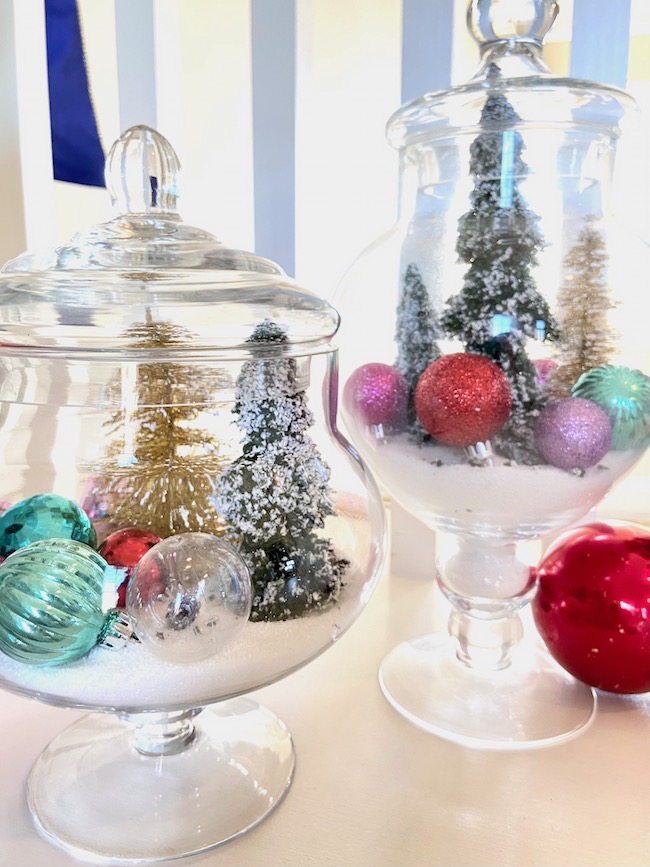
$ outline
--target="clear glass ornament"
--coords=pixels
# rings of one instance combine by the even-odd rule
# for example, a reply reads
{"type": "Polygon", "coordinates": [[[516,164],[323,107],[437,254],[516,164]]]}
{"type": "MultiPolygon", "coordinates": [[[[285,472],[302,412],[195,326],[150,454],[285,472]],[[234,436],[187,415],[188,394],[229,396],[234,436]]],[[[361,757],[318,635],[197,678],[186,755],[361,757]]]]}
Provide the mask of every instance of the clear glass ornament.
{"type": "Polygon", "coordinates": [[[127,610],[133,619],[135,632],[138,638],[164,659],[179,661],[195,661],[210,657],[226,647],[243,629],[251,613],[252,588],[249,573],[244,562],[231,545],[210,534],[188,533],[169,537],[156,545],[142,557],[133,570],[127,590],[127,610]]]}
{"type": "Polygon", "coordinates": [[[380,680],[387,699],[414,724],[445,738],[476,747],[513,749],[557,743],[581,731],[593,719],[595,695],[556,666],[524,635],[519,614],[535,591],[534,566],[539,555],[537,541],[584,516],[638,460],[650,440],[649,359],[645,332],[648,298],[637,290],[637,276],[648,264],[648,249],[612,218],[611,206],[619,152],[637,111],[631,96],[614,87],[552,75],[544,64],[542,42],[558,11],[552,0],[504,4],[493,0],[472,0],[467,23],[481,50],[481,64],[471,81],[447,91],[429,93],[402,106],[388,121],[387,134],[400,159],[400,213],[397,225],[363,252],[346,274],[334,300],[341,313],[342,416],[349,434],[389,495],[438,533],[437,581],[451,608],[448,636],[426,636],[400,645],[381,663],[380,680]],[[609,380],[615,393],[586,385],[601,370],[616,372],[609,380]]]}
{"type": "Polygon", "coordinates": [[[104,607],[114,606],[120,593],[130,592],[141,638],[112,653],[94,647],[78,659],[54,666],[31,666],[0,652],[1,687],[53,704],[117,714],[116,721],[99,712],[68,728],[39,759],[27,784],[30,809],[43,833],[78,856],[94,859],[152,861],[209,849],[253,827],[280,802],[292,779],[295,751],[283,721],[241,695],[292,673],[327,649],[348,629],[365,606],[381,570],[384,547],[383,503],[373,479],[337,426],[338,353],[332,342],[339,325],[339,313],[328,303],[296,285],[274,262],[224,245],[207,232],[184,223],[177,211],[179,161],[170,144],[153,129],[136,125],[116,141],[107,158],[107,186],[118,212],[110,222],[90,228],[56,250],[19,256],[0,273],[0,444],[3,461],[0,496],[4,509],[37,494],[62,496],[82,508],[111,563],[104,576],[104,607]],[[161,540],[157,551],[134,563],[135,533],[161,540]],[[159,568],[162,585],[145,601],[143,581],[159,568]],[[129,529],[127,549],[116,552],[115,532],[129,529]],[[147,835],[131,820],[147,811],[147,835]],[[197,812],[186,810],[189,790],[197,812]]]}

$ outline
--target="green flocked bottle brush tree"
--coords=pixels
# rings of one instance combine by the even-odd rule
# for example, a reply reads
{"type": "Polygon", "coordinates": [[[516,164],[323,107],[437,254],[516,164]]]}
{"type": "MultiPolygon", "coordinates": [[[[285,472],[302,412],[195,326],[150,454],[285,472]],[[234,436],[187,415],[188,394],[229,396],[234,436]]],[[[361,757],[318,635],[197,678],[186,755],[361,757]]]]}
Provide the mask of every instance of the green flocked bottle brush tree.
{"type": "Polygon", "coordinates": [[[412,430],[424,436],[424,432],[417,421],[414,403],[414,392],[421,375],[431,362],[441,355],[437,340],[440,335],[440,330],[427,289],[416,264],[410,262],[405,271],[396,312],[396,331],[395,338],[398,352],[395,366],[405,377],[409,390],[408,413],[408,424],[412,430]]]}
{"type": "Polygon", "coordinates": [[[286,331],[274,322],[266,320],[256,327],[249,341],[253,357],[244,363],[236,382],[235,422],[243,433],[242,453],[221,475],[218,482],[218,508],[227,525],[227,538],[236,545],[250,570],[253,586],[252,620],[283,620],[298,617],[322,608],[338,598],[348,561],[338,557],[330,540],[321,534],[326,517],[334,513],[329,486],[329,470],[307,432],[315,421],[308,406],[306,393],[299,383],[296,360],[281,353],[287,341],[286,331]]]}
{"type": "Polygon", "coordinates": [[[509,101],[502,94],[492,94],[487,98],[481,114],[481,132],[470,146],[470,171],[475,183],[470,195],[471,209],[460,218],[456,249],[460,260],[469,264],[460,293],[449,299],[441,318],[441,325],[446,334],[460,339],[466,351],[487,355],[501,366],[510,383],[512,394],[512,410],[509,420],[493,441],[496,450],[503,456],[518,463],[531,464],[541,462],[534,444],[533,427],[545,399],[537,382],[536,369],[526,350],[527,340],[534,338],[556,341],[558,329],[546,302],[537,289],[533,274],[539,252],[545,245],[538,226],[539,217],[528,208],[519,188],[519,179],[527,175],[528,169],[522,158],[523,142],[521,134],[514,128],[519,118],[509,101]]]}

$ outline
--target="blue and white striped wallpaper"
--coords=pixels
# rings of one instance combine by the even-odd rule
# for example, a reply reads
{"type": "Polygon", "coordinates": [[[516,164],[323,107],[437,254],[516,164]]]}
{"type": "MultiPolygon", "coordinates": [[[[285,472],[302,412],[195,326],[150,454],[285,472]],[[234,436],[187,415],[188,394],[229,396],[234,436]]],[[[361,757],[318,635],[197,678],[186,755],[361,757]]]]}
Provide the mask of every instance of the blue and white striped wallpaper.
{"type": "MultiPolygon", "coordinates": [[[[465,29],[466,0],[78,0],[87,62],[100,133],[106,150],[123,129],[136,122],[155,125],[175,145],[183,164],[180,211],[186,220],[214,232],[226,243],[248,248],[275,260],[307,287],[330,297],[351,259],[395,220],[397,200],[397,156],[384,141],[384,122],[401,103],[427,91],[445,89],[470,77],[478,61],[478,51],[465,29]]],[[[550,37],[547,59],[554,71],[628,87],[643,100],[649,96],[650,2],[640,0],[559,0],[560,14],[550,37]]],[[[111,215],[106,192],[53,184],[54,218],[25,243],[59,243],[75,230],[111,215]]],[[[17,6],[33,0],[0,0],[0,19],[13,15],[17,6]]],[[[22,161],[44,159],[42,143],[33,143],[33,155],[22,141],[22,161]]],[[[20,250],[0,249],[3,260],[20,250]]],[[[38,204],[24,202],[27,212],[38,204]]]]}

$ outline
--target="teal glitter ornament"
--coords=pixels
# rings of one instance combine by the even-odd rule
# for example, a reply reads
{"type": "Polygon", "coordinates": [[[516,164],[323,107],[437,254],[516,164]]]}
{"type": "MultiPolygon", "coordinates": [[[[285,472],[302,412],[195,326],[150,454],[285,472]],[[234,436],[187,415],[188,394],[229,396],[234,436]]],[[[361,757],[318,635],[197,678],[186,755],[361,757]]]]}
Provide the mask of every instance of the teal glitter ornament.
{"type": "Polygon", "coordinates": [[[27,498],[15,504],[0,516],[0,556],[5,557],[33,542],[48,539],[70,539],[86,544],[92,548],[96,547],[96,533],[88,516],[74,501],[55,494],[39,494],[27,498]]]}
{"type": "Polygon", "coordinates": [[[650,433],[650,378],[639,370],[621,366],[606,364],[594,368],[583,374],[572,388],[572,396],[586,398],[600,405],[609,417],[612,428],[612,447],[617,450],[622,450],[642,447],[647,444],[650,433]]]}
{"type": "Polygon", "coordinates": [[[19,662],[42,666],[53,666],[72,661],[84,655],[99,642],[113,647],[123,643],[133,631],[126,619],[116,609],[104,614],[102,607],[102,592],[106,562],[86,544],[71,539],[48,539],[34,542],[19,549],[0,564],[0,651],[19,662]]]}

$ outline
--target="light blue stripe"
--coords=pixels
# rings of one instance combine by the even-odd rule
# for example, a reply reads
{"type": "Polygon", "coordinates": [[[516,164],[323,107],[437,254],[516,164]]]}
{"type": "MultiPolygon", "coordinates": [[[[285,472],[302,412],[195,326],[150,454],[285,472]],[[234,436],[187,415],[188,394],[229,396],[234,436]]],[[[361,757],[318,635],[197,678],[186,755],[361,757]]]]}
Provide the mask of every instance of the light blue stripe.
{"type": "Polygon", "coordinates": [[[513,201],[514,177],[515,135],[515,130],[504,130],[502,134],[502,160],[500,186],[500,197],[499,206],[503,208],[508,208],[512,207],[513,201]]]}
{"type": "Polygon", "coordinates": [[[403,103],[431,91],[447,89],[451,84],[452,53],[454,10],[454,0],[403,0],[402,47],[402,83],[401,94],[403,103]]]}
{"type": "Polygon", "coordinates": [[[154,26],[154,13],[153,0],[115,0],[116,46],[119,98],[119,111],[121,132],[134,125],[145,124],[157,128],[154,26]]]}
{"type": "Polygon", "coordinates": [[[280,264],[288,274],[293,275],[295,271],[295,105],[296,83],[296,0],[251,0],[252,42],[254,196],[255,214],[255,252],[280,264]]]}
{"type": "Polygon", "coordinates": [[[625,87],[627,82],[627,77],[630,29],[630,10],[631,0],[574,0],[573,28],[570,73],[574,77],[625,87]]]}

